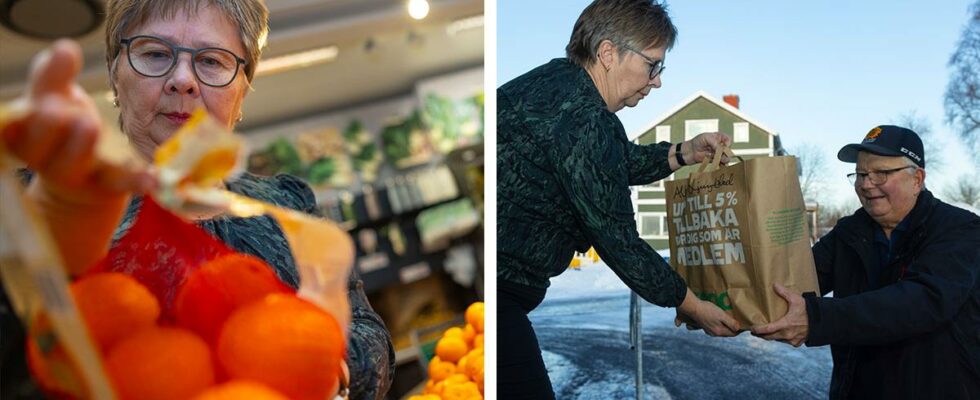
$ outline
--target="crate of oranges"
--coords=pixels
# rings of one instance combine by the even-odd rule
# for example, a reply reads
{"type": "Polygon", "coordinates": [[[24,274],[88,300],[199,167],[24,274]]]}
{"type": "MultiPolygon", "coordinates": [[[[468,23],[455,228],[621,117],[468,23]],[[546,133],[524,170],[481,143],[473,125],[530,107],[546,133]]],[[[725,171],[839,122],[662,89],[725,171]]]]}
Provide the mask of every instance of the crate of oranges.
{"type": "MultiPolygon", "coordinates": [[[[34,378],[49,397],[61,399],[273,399],[322,400],[337,395],[340,384],[350,310],[346,293],[347,277],[353,262],[353,245],[346,233],[332,223],[217,190],[204,194],[210,203],[196,203],[224,207],[229,215],[241,217],[269,215],[282,227],[302,281],[298,291],[281,283],[272,268],[259,258],[236,252],[173,212],[183,206],[172,202],[163,207],[166,192],[143,197],[135,222],[102,260],[71,281],[62,266],[46,227],[19,191],[19,184],[9,171],[0,148],[0,198],[6,202],[0,222],[0,258],[4,282],[17,312],[28,324],[27,362],[34,378]]],[[[217,152],[229,150],[198,137],[205,122],[192,119],[172,140],[185,140],[184,146],[161,146],[161,150],[173,152],[162,158],[195,166],[181,172],[174,181],[184,185],[196,179],[223,179],[227,174],[201,171],[217,152]],[[181,148],[195,151],[196,155],[181,154],[181,148]]],[[[170,194],[198,188],[169,187],[170,194]]]]}
{"type": "Polygon", "coordinates": [[[410,396],[408,400],[483,400],[484,383],[484,302],[477,302],[470,305],[465,312],[466,325],[459,327],[448,328],[436,343],[435,355],[429,362],[428,374],[429,378],[421,395],[410,396]]]}

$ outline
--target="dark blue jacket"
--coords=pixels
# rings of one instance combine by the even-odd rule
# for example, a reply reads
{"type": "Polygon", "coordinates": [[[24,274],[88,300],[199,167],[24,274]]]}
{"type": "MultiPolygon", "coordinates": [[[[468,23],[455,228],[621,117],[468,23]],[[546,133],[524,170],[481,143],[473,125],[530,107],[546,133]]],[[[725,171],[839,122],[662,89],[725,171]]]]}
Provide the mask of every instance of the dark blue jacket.
{"type": "Polygon", "coordinates": [[[831,345],[834,364],[830,393],[830,398],[941,399],[980,399],[980,217],[965,210],[943,203],[924,189],[908,217],[908,231],[893,244],[892,258],[881,273],[883,283],[869,285],[869,269],[879,265],[879,256],[874,246],[874,234],[878,224],[862,209],[840,220],[833,230],[821,239],[813,248],[822,295],[833,291],[833,297],[806,297],[809,326],[808,346],[831,345]]]}

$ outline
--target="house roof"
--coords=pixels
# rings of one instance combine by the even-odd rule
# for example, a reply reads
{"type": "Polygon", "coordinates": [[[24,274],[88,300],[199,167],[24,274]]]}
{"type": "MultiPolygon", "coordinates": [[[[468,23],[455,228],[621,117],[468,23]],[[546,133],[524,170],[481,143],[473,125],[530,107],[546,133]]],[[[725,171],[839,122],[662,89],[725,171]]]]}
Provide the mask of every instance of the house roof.
{"type": "Polygon", "coordinates": [[[630,135],[630,140],[634,141],[644,134],[652,130],[659,124],[679,111],[694,101],[700,96],[720,107],[730,112],[745,121],[750,123],[777,137],[778,133],[753,119],[740,110],[723,101],[721,101],[702,90],[699,90],[654,120],[642,129],[630,135]]]}

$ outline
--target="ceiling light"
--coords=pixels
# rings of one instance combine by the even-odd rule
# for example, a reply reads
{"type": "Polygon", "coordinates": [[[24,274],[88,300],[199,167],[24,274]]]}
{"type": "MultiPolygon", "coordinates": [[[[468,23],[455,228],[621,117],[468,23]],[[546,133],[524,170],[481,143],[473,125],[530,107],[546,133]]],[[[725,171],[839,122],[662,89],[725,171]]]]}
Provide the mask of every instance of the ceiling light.
{"type": "Polygon", "coordinates": [[[33,38],[50,39],[65,37],[80,37],[98,28],[102,22],[104,14],[104,1],[90,0],[0,0],[0,23],[16,32],[33,38]]]}
{"type": "Polygon", "coordinates": [[[407,4],[408,12],[411,17],[417,20],[421,20],[427,16],[430,8],[429,4],[427,0],[409,0],[407,4]]]}
{"type": "Polygon", "coordinates": [[[484,26],[484,16],[482,15],[469,17],[456,20],[449,24],[446,29],[448,35],[454,36],[463,31],[480,28],[484,26]]]}
{"type": "Polygon", "coordinates": [[[334,61],[339,55],[339,48],[334,45],[265,59],[260,61],[256,73],[257,76],[269,75],[299,68],[303,68],[318,64],[334,61]]]}

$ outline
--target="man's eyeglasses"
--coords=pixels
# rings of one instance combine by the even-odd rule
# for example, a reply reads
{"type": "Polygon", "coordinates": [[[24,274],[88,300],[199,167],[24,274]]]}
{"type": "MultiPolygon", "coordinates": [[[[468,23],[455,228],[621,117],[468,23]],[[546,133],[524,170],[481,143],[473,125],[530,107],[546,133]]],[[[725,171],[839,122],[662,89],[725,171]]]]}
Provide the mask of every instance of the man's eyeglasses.
{"type": "Polygon", "coordinates": [[[847,177],[851,184],[857,186],[861,185],[866,179],[870,179],[870,182],[875,185],[881,185],[887,182],[888,177],[895,172],[910,168],[919,168],[915,166],[906,166],[902,167],[878,171],[873,171],[865,173],[863,172],[856,172],[847,174],[847,177]]]}
{"type": "Polygon", "coordinates": [[[121,43],[127,47],[127,57],[130,64],[137,73],[147,77],[160,77],[169,73],[177,63],[180,52],[186,52],[191,54],[192,68],[198,80],[203,84],[214,87],[223,87],[229,85],[235,78],[241,65],[247,64],[246,60],[237,56],[229,50],[214,47],[197,49],[179,47],[162,38],[144,35],[121,39],[121,43]]]}
{"type": "Polygon", "coordinates": [[[645,55],[639,51],[629,46],[623,45],[622,47],[638,55],[644,59],[646,63],[650,66],[649,73],[649,80],[653,80],[660,74],[661,74],[665,67],[663,60],[655,60],[645,55]]]}

